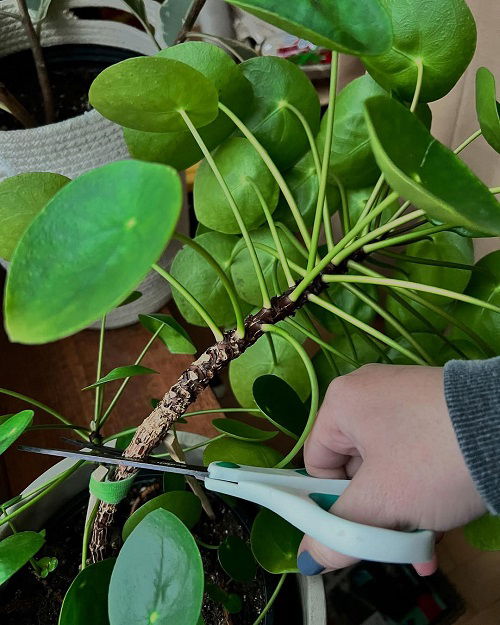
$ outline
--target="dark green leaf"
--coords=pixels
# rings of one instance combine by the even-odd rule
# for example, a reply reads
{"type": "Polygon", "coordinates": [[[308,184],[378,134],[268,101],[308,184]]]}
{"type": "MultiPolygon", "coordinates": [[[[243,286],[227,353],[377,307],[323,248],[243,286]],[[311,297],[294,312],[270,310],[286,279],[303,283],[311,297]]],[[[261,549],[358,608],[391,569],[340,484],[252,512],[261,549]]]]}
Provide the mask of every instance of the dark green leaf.
{"type": "Polygon", "coordinates": [[[112,574],[109,592],[109,617],[111,625],[197,625],[203,598],[204,573],[200,553],[193,537],[187,528],[174,514],[162,509],[157,509],[149,514],[134,530],[122,547],[112,574]]]}
{"type": "Polygon", "coordinates": [[[207,466],[212,462],[218,461],[262,467],[273,467],[282,459],[282,455],[275,450],[260,443],[250,442],[228,437],[214,440],[207,445],[204,451],[203,458],[203,463],[207,466]]]}
{"type": "Polygon", "coordinates": [[[120,303],[118,307],[124,306],[129,304],[137,300],[141,297],[142,297],[142,293],[134,290],[130,293],[128,297],[127,297],[120,303]]]}
{"type": "MultiPolygon", "coordinates": [[[[243,75],[239,66],[220,48],[209,43],[197,42],[187,42],[161,51],[158,56],[185,63],[205,76],[217,88],[219,100],[240,117],[244,118],[252,100],[252,90],[250,84],[243,75]]],[[[189,131],[183,128],[179,132],[155,133],[125,129],[124,136],[132,156],[144,160],[161,162],[172,166],[179,170],[183,170],[202,159],[202,152],[189,131]]],[[[219,112],[215,120],[200,129],[200,134],[209,149],[213,150],[234,131],[234,125],[224,113],[219,112]]]]}
{"type": "Polygon", "coordinates": [[[186,484],[184,475],[174,473],[164,472],[163,475],[163,492],[180,491],[184,490],[186,484]]]}
{"type": "Polygon", "coordinates": [[[139,20],[148,30],[152,31],[152,27],[148,21],[144,0],[123,0],[139,20]]]}
{"type": "Polygon", "coordinates": [[[363,58],[363,63],[373,77],[385,88],[397,92],[403,99],[411,101],[415,89],[417,73],[415,59],[421,59],[424,69],[423,80],[420,101],[430,101],[439,99],[449,92],[467,67],[474,53],[476,41],[476,31],[473,16],[464,0],[427,0],[416,2],[412,0],[385,0],[384,5],[388,11],[392,23],[393,39],[392,48],[384,54],[363,58]]]}
{"type": "Polygon", "coordinates": [[[122,532],[122,539],[126,541],[133,531],[145,517],[155,510],[161,509],[166,510],[173,514],[178,518],[190,529],[198,522],[201,514],[201,504],[199,498],[190,491],[180,490],[167,492],[148,501],[135,511],[127,520],[124,525],[122,532]]]}
{"type": "Polygon", "coordinates": [[[248,583],[254,579],[257,571],[257,566],[251,550],[245,541],[236,536],[227,536],[220,546],[218,552],[219,563],[226,573],[233,579],[239,582],[248,583]]]}
{"type": "Polygon", "coordinates": [[[258,563],[266,570],[271,573],[277,574],[298,572],[297,565],[297,551],[303,536],[301,532],[279,516],[263,507],[257,515],[254,521],[251,533],[251,544],[253,553],[258,563]]]}
{"type": "Polygon", "coordinates": [[[178,174],[168,167],[131,160],[126,160],[109,164],[86,173],[63,187],[32,223],[20,241],[13,258],[7,281],[5,308],[7,329],[11,340],[26,343],[43,343],[61,338],[83,328],[120,304],[145,276],[153,263],[160,257],[175,227],[182,205],[182,189],[178,174]]]}
{"type": "Polygon", "coordinates": [[[500,517],[487,514],[467,524],[464,528],[464,533],[467,540],[472,546],[478,549],[486,551],[496,551],[500,550],[500,517]]]}
{"type": "Polygon", "coordinates": [[[284,107],[284,103],[289,103],[296,107],[304,115],[314,134],[319,130],[320,106],[317,93],[312,84],[301,69],[287,60],[271,56],[249,59],[240,65],[244,75],[252,85],[255,99],[245,123],[266,149],[277,166],[284,170],[295,163],[308,149],[309,144],[302,125],[294,113],[284,107]]]}
{"type": "Polygon", "coordinates": [[[213,419],[212,424],[219,432],[224,433],[231,437],[242,440],[249,441],[265,441],[275,437],[279,433],[276,431],[265,431],[254,427],[244,422],[228,418],[213,419]]]}
{"type": "Polygon", "coordinates": [[[89,96],[90,103],[105,117],[125,127],[150,132],[174,132],[186,130],[185,122],[179,113],[181,109],[186,112],[195,126],[200,127],[208,124],[216,118],[218,113],[218,100],[216,88],[205,76],[191,67],[179,61],[156,56],[131,58],[112,65],[99,74],[90,87],[89,96]]]}
{"type": "Polygon", "coordinates": [[[0,455],[4,453],[7,448],[14,443],[32,422],[34,414],[33,410],[25,410],[13,415],[5,415],[6,419],[4,420],[0,420],[0,455]]]}
{"type": "Polygon", "coordinates": [[[292,387],[283,379],[275,375],[263,375],[255,379],[253,386],[253,394],[256,404],[270,421],[283,432],[295,438],[300,437],[306,424],[308,416],[308,410],[292,387]]]}
{"type": "Polygon", "coordinates": [[[172,354],[193,354],[197,351],[184,328],[171,316],[163,314],[151,314],[147,315],[139,315],[139,319],[142,325],[153,334],[161,327],[158,337],[166,346],[172,354]]]}
{"type": "Polygon", "coordinates": [[[367,54],[379,54],[387,50],[391,43],[391,25],[385,10],[377,0],[358,0],[354,3],[349,0],[314,0],[294,0],[294,2],[285,2],[281,0],[226,0],[230,3],[286,31],[320,46],[354,55],[367,54]]]}
{"type": "Polygon", "coordinates": [[[237,595],[233,593],[228,593],[222,588],[211,583],[207,583],[205,587],[205,591],[210,598],[217,603],[222,604],[229,614],[239,613],[242,608],[241,598],[237,595]]]}
{"type": "Polygon", "coordinates": [[[91,389],[116,380],[143,375],[155,374],[159,372],[149,368],[139,365],[132,365],[128,366],[117,367],[94,383],[81,390],[91,389]]]}
{"type": "Polygon", "coordinates": [[[51,198],[70,180],[64,176],[52,173],[39,172],[21,174],[3,180],[0,184],[0,256],[7,260],[11,259],[16,246],[26,229],[51,198]]]}
{"type": "MultiPolygon", "coordinates": [[[[303,361],[292,346],[283,338],[275,335],[272,338],[276,356],[275,362],[273,356],[269,342],[264,337],[249,348],[239,357],[231,362],[229,369],[230,384],[237,400],[241,406],[252,407],[256,405],[253,396],[253,383],[258,377],[268,374],[273,374],[282,379],[293,388],[302,400],[306,399],[310,392],[309,379],[303,361]]],[[[299,336],[299,341],[304,338],[292,329],[294,336],[299,336]]]]}
{"type": "Polygon", "coordinates": [[[464,228],[476,236],[492,236],[500,234],[500,205],[489,190],[453,152],[435,139],[407,108],[390,98],[381,96],[370,99],[366,104],[368,127],[376,160],[390,185],[403,197],[425,212],[436,221],[464,228]]]}
{"type": "Polygon", "coordinates": [[[193,5],[195,4],[196,0],[163,0],[160,9],[160,16],[163,28],[163,37],[167,46],[173,46],[179,34],[183,28],[184,21],[193,5]]]}
{"type": "MultiPolygon", "coordinates": [[[[464,357],[445,341],[443,337],[437,334],[428,332],[412,332],[413,337],[427,352],[433,359],[435,365],[442,366],[451,359],[463,359],[464,357]]],[[[484,355],[478,347],[468,341],[461,339],[453,339],[451,342],[462,351],[467,359],[479,359],[484,358],[484,355]]],[[[393,364],[414,364],[414,362],[396,350],[391,348],[387,353],[393,364]]],[[[405,338],[398,340],[400,346],[410,349],[414,349],[405,338]]]]}
{"type": "Polygon", "coordinates": [[[29,531],[24,532],[19,532],[4,539],[0,542],[0,586],[23,566],[37,553],[44,543],[44,538],[40,533],[29,531]]]}
{"type": "Polygon", "coordinates": [[[496,99],[496,88],[494,75],[485,67],[481,67],[477,70],[476,77],[476,107],[477,115],[482,133],[485,139],[496,151],[500,153],[500,123],[499,104],[496,99]]]}
{"type": "Polygon", "coordinates": [[[87,625],[91,624],[100,625],[109,625],[108,612],[108,591],[112,572],[116,560],[112,558],[88,566],[79,572],[66,593],[62,606],[59,618],[58,625],[87,625]]]}

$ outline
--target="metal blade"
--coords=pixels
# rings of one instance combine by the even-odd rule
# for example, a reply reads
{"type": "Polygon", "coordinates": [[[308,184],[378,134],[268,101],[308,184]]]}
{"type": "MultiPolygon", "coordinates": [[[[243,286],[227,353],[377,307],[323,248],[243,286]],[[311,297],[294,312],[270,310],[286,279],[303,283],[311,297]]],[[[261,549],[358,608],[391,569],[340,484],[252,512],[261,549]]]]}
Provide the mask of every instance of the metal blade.
{"type": "Polygon", "coordinates": [[[149,457],[145,460],[118,457],[100,448],[98,453],[91,451],[76,451],[56,449],[50,449],[27,446],[19,446],[19,450],[23,451],[48,455],[78,459],[98,463],[117,465],[125,465],[140,469],[148,469],[163,472],[168,472],[191,476],[202,481],[208,476],[207,470],[203,467],[192,465],[186,465],[170,461],[166,461],[149,457]]]}

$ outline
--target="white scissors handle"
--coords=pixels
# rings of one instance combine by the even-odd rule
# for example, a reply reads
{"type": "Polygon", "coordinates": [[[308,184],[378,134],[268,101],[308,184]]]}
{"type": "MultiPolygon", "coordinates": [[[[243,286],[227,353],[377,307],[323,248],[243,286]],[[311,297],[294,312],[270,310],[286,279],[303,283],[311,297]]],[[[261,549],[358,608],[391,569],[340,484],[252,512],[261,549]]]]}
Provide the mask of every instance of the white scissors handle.
{"type": "Polygon", "coordinates": [[[268,508],[305,533],[331,549],[352,557],[374,561],[396,563],[423,563],[432,559],[434,548],[434,532],[427,530],[408,532],[398,531],[361,524],[338,517],[326,511],[350,484],[348,480],[321,479],[304,475],[302,470],[281,470],[250,467],[228,463],[211,463],[208,468],[209,477],[204,480],[207,489],[245,499],[268,508]]]}

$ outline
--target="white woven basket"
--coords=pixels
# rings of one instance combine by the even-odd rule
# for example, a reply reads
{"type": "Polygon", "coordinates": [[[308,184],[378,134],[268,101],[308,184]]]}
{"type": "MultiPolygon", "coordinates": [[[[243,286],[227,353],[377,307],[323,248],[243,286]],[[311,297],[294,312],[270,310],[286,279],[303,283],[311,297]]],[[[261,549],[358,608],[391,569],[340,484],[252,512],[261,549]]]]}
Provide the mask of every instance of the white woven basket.
{"type": "MultiPolygon", "coordinates": [[[[40,171],[59,173],[73,179],[85,172],[113,161],[130,158],[120,127],[104,118],[95,109],[74,118],[33,129],[6,131],[0,131],[0,180],[20,173],[40,171]]],[[[40,36],[44,47],[68,44],[89,44],[110,46],[131,51],[140,55],[150,55],[158,51],[149,35],[135,27],[115,21],[83,19],[75,16],[71,10],[86,7],[112,8],[130,12],[126,4],[120,0],[54,0],[47,18],[41,26],[40,36]]],[[[107,316],[107,328],[121,327],[136,322],[138,313],[157,312],[170,298],[170,289],[163,279],[152,271],[137,288],[143,295],[139,300],[115,310],[107,316]]],[[[28,42],[23,29],[19,22],[0,15],[0,58],[28,48],[28,42]]],[[[158,3],[151,0],[144,0],[149,21],[154,26],[159,45],[164,45],[158,3]]],[[[167,268],[179,246],[171,243],[159,262],[162,267],[167,268]]],[[[3,11],[17,13],[16,0],[0,0],[0,7],[3,11]]],[[[188,233],[188,213],[184,210],[178,228],[181,232],[188,233]]]]}

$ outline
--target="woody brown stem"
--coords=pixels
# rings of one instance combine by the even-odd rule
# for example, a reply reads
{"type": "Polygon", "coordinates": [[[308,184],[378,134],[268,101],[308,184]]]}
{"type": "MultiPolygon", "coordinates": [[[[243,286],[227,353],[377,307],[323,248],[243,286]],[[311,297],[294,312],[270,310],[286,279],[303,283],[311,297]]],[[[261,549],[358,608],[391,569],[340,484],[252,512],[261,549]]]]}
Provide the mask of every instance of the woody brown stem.
{"type": "Polygon", "coordinates": [[[192,30],[197,19],[207,0],[194,0],[186,17],[183,23],[181,31],[179,32],[175,41],[175,44],[181,43],[185,41],[187,34],[192,30]]]}

